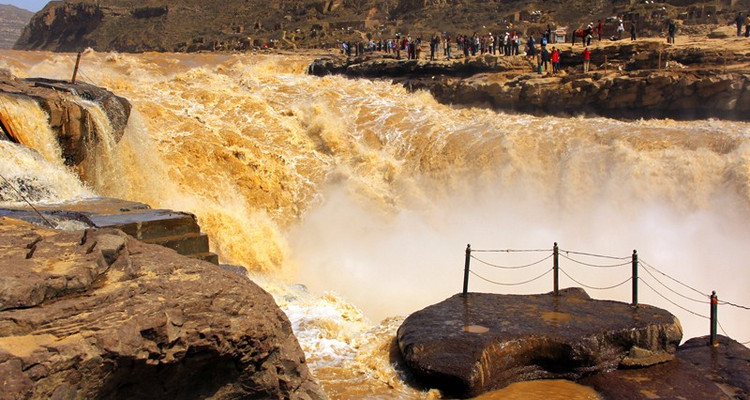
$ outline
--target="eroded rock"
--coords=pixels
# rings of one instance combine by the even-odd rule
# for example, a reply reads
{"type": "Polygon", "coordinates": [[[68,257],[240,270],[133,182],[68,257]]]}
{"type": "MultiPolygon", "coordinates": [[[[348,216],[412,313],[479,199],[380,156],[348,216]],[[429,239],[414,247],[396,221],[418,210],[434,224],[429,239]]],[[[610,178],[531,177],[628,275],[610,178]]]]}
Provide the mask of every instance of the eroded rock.
{"type": "Polygon", "coordinates": [[[439,388],[452,395],[469,397],[516,382],[537,379],[564,379],[575,380],[587,375],[616,369],[627,356],[632,358],[634,345],[648,353],[652,363],[668,359],[670,354],[674,353],[682,337],[682,330],[678,320],[669,312],[647,305],[641,305],[636,308],[624,303],[591,299],[580,289],[567,289],[559,295],[507,295],[470,293],[465,298],[458,295],[410,315],[398,330],[397,341],[408,367],[427,386],[439,388]]]}
{"type": "Polygon", "coordinates": [[[217,399],[255,398],[286,399],[321,399],[326,397],[309,374],[303,354],[291,330],[290,323],[269,294],[243,276],[208,263],[184,257],[161,246],[144,244],[117,231],[97,230],[58,232],[8,218],[0,218],[1,273],[0,350],[0,399],[101,398],[195,399],[210,397],[217,399]]]}

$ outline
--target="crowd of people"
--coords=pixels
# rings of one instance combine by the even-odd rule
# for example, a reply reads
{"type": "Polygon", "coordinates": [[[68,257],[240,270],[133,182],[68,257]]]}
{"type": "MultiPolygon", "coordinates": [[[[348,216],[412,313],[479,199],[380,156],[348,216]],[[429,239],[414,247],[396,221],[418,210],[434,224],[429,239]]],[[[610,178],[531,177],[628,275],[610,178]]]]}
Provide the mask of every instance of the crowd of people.
{"type": "MultiPolygon", "coordinates": [[[[433,61],[437,59],[441,50],[444,61],[456,57],[467,57],[488,54],[506,56],[524,55],[536,61],[536,72],[547,72],[550,65],[552,74],[560,73],[560,51],[554,44],[551,26],[548,25],[546,30],[541,34],[538,40],[532,35],[522,38],[518,31],[509,31],[496,35],[491,32],[481,35],[475,32],[471,35],[458,34],[453,37],[447,34],[433,35],[429,41],[429,60],[433,61]],[[453,53],[454,47],[457,52],[453,53]]],[[[375,41],[371,40],[354,43],[348,42],[342,43],[342,49],[348,57],[376,51],[395,55],[397,59],[420,60],[424,42],[421,37],[402,36],[398,34],[392,39],[375,41]]],[[[580,54],[584,72],[588,72],[592,53],[589,48],[595,37],[599,41],[603,40],[605,30],[604,24],[600,19],[597,24],[590,23],[585,28],[575,29],[571,35],[571,44],[573,48],[579,39],[584,49],[580,54]]],[[[741,36],[744,25],[744,36],[750,37],[750,13],[744,16],[739,12],[736,18],[737,35],[741,36]]],[[[620,40],[626,30],[622,19],[615,21],[615,34],[606,39],[612,40],[620,40]]],[[[674,20],[667,20],[667,43],[675,44],[676,26],[674,20]]],[[[631,42],[637,39],[637,33],[635,22],[630,22],[629,30],[631,42]]]]}

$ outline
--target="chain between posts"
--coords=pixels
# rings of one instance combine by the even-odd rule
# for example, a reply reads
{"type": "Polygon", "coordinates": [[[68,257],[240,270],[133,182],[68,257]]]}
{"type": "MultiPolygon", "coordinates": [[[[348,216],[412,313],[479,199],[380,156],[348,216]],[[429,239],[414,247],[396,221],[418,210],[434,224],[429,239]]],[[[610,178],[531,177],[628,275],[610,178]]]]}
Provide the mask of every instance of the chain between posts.
{"type": "MultiPolygon", "coordinates": [[[[662,298],[679,308],[694,315],[710,320],[710,333],[709,346],[718,346],[717,332],[720,325],[718,321],[718,304],[724,304],[750,311],[748,307],[725,301],[719,301],[715,291],[710,294],[710,318],[689,310],[675,303],[644,281],[643,283],[662,298]]],[[[514,283],[502,283],[487,279],[471,271],[470,264],[472,256],[471,244],[467,244],[465,254],[464,279],[462,296],[466,297],[468,293],[468,285],[469,275],[473,274],[490,283],[507,286],[513,286],[526,284],[535,281],[550,272],[550,269],[538,276],[526,281],[514,283]]],[[[625,284],[628,280],[632,280],[632,307],[638,307],[639,301],[639,266],[641,262],[637,250],[633,250],[631,261],[632,274],[630,278],[616,285],[605,287],[590,287],[594,289],[611,289],[625,284]]],[[[553,292],[555,296],[559,296],[559,276],[560,268],[559,263],[560,249],[556,241],[552,250],[552,255],[534,263],[522,266],[523,268],[538,264],[551,257],[553,258],[553,292]]],[[[677,283],[698,293],[701,292],[675,279],[643,261],[646,271],[654,280],[674,293],[689,300],[694,300],[679,293],[667,286],[653,275],[648,269],[652,269],[677,283]]],[[[585,266],[603,268],[608,268],[627,265],[627,262],[620,265],[595,265],[586,263],[563,256],[571,261],[585,266]]],[[[562,250],[567,254],[576,254],[604,258],[618,259],[622,260],[628,257],[622,258],[562,250]]],[[[530,252],[533,250],[505,250],[501,251],[489,250],[476,250],[476,252],[530,252]]],[[[581,284],[564,271],[565,275],[576,283],[581,284]]],[[[477,260],[489,266],[500,267],[481,260],[477,260]]],[[[522,267],[505,268],[503,269],[514,269],[522,267]]]]}

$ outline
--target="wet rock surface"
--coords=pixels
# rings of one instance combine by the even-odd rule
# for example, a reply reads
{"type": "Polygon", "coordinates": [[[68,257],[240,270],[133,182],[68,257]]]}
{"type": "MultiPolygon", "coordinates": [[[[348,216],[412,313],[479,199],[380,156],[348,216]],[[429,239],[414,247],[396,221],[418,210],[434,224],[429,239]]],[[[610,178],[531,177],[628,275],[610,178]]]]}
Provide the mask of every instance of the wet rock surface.
{"type": "Polygon", "coordinates": [[[567,289],[559,295],[506,295],[471,293],[465,298],[458,295],[410,315],[398,330],[397,341],[406,364],[422,383],[460,397],[469,397],[516,382],[538,379],[563,379],[576,380],[586,376],[616,369],[626,359],[640,359],[640,366],[667,361],[676,350],[682,336],[682,330],[678,320],[669,312],[643,304],[636,308],[624,303],[591,299],[580,289],[567,289]]]}
{"type": "MultiPolygon", "coordinates": [[[[88,158],[88,153],[99,142],[105,140],[105,134],[95,122],[95,118],[87,106],[86,102],[98,104],[105,113],[111,127],[114,141],[119,141],[125,131],[132,107],[129,101],[103,88],[80,81],[74,84],[69,82],[37,78],[19,79],[4,71],[0,71],[0,91],[7,96],[30,99],[38,103],[49,116],[49,125],[56,135],[67,165],[78,166],[88,158]]],[[[2,120],[4,138],[23,143],[22,132],[15,132],[12,120],[2,120]]]]}
{"type": "Polygon", "coordinates": [[[701,371],[705,377],[725,387],[739,399],[750,399],[750,349],[732,339],[719,335],[718,340],[719,346],[706,346],[709,341],[709,336],[695,338],[688,340],[678,349],[677,357],[690,363],[701,371]]]}
{"type": "Polygon", "coordinates": [[[603,400],[637,400],[660,399],[690,399],[713,400],[727,400],[732,399],[712,381],[704,377],[700,371],[689,363],[680,359],[644,369],[623,369],[583,379],[580,383],[593,388],[603,400]]]}
{"type": "Polygon", "coordinates": [[[352,77],[381,78],[396,78],[396,81],[402,81],[412,77],[422,77],[427,76],[431,78],[436,75],[464,77],[483,72],[500,72],[516,70],[528,66],[528,62],[519,57],[498,57],[489,55],[466,59],[455,57],[453,62],[438,61],[434,62],[423,60],[407,60],[405,54],[399,59],[393,54],[387,55],[365,55],[358,57],[350,58],[334,56],[314,60],[308,68],[308,73],[312,75],[321,76],[332,74],[346,75],[352,77]]]}
{"type": "Polygon", "coordinates": [[[326,397],[309,375],[304,356],[291,330],[290,322],[268,294],[244,276],[205,262],[187,258],[160,246],[144,244],[117,230],[107,229],[61,232],[35,226],[22,221],[3,217],[0,221],[0,329],[0,399],[107,398],[196,399],[210,397],[217,399],[262,398],[321,399],[326,397]]]}
{"type": "Polygon", "coordinates": [[[744,400],[750,398],[750,349],[733,340],[723,336],[718,336],[719,346],[709,346],[708,336],[690,339],[677,349],[675,360],[648,368],[634,369],[624,369],[585,378],[579,383],[592,387],[605,400],[691,399],[721,399],[744,400]]]}

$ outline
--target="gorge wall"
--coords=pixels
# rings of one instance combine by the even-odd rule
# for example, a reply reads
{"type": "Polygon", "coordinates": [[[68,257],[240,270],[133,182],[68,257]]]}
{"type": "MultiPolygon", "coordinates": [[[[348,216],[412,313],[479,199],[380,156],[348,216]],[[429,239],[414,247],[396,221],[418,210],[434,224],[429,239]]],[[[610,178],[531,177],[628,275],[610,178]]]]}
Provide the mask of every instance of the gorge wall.
{"type": "Polygon", "coordinates": [[[11,49],[19,37],[23,29],[30,20],[33,15],[32,12],[9,5],[0,5],[0,49],[11,49]]]}
{"type": "MultiPolygon", "coordinates": [[[[725,23],[731,21],[737,11],[750,8],[749,0],[742,0],[708,5],[710,12],[704,10],[703,3],[674,0],[657,3],[625,2],[609,0],[593,3],[580,0],[547,2],[536,4],[521,1],[385,0],[346,1],[336,0],[292,0],[269,2],[254,0],[162,0],[145,3],[133,0],[54,1],[34,16],[15,45],[16,49],[63,51],[81,51],[89,47],[99,51],[141,52],[148,51],[243,51],[270,47],[291,49],[302,48],[333,48],[343,41],[357,41],[393,37],[397,33],[428,39],[435,34],[447,33],[451,34],[508,30],[538,34],[548,25],[573,28],[618,15],[637,24],[643,33],[654,35],[663,30],[665,18],[686,18],[685,23],[725,23]],[[696,7],[702,11],[697,13],[690,11],[696,7]],[[711,14],[710,20],[702,17],[711,14]]],[[[614,33],[615,25],[609,21],[604,31],[607,36],[614,33]]]]}

